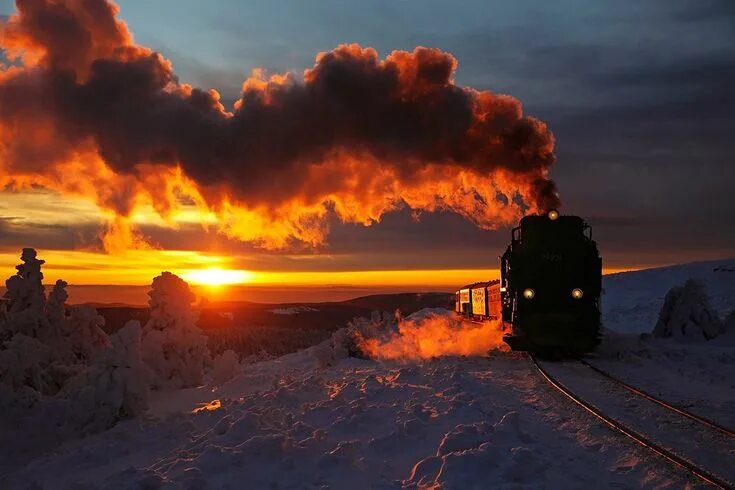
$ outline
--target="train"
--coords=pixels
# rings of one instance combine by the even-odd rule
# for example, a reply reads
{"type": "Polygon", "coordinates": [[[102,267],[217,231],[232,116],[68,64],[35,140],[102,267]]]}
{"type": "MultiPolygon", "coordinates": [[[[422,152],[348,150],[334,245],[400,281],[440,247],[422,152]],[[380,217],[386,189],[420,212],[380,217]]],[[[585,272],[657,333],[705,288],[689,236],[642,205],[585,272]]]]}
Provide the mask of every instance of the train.
{"type": "Polygon", "coordinates": [[[455,312],[476,321],[498,321],[503,331],[503,339],[512,349],[542,353],[576,354],[593,351],[600,342],[600,299],[602,291],[602,258],[592,235],[592,227],[579,216],[562,215],[555,209],[544,214],[524,216],[511,232],[511,241],[500,260],[500,280],[468,284],[455,292],[455,312]]]}

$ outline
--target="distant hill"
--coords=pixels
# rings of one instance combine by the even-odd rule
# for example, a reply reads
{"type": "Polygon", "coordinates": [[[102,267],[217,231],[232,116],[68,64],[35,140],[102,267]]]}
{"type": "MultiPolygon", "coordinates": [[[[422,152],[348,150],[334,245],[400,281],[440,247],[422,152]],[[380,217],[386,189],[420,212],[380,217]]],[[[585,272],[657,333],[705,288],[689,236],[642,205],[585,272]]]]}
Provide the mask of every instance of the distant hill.
{"type": "MultiPolygon", "coordinates": [[[[212,329],[253,326],[309,330],[333,330],[341,327],[355,317],[368,316],[375,310],[393,312],[399,309],[405,317],[423,308],[452,307],[453,293],[404,293],[371,295],[338,302],[293,303],[270,304],[247,302],[220,302],[208,304],[202,308],[199,323],[204,330],[212,329]]],[[[124,305],[97,304],[96,309],[105,319],[107,332],[113,332],[120,328],[130,319],[136,319],[144,323],[148,318],[148,308],[124,305]]]]}
{"type": "Polygon", "coordinates": [[[635,333],[650,332],[654,327],[665,295],[671,287],[682,285],[690,278],[698,279],[705,287],[712,305],[719,313],[722,318],[735,308],[735,258],[701,262],[695,262],[665,267],[612,274],[603,277],[603,287],[605,291],[602,300],[603,323],[606,328],[622,332],[635,333]]]}
{"type": "Polygon", "coordinates": [[[405,314],[409,314],[424,308],[435,308],[439,307],[452,308],[454,300],[454,293],[448,293],[430,292],[428,293],[414,293],[382,294],[365,296],[342,302],[342,303],[369,309],[375,309],[389,311],[399,309],[405,314]]]}

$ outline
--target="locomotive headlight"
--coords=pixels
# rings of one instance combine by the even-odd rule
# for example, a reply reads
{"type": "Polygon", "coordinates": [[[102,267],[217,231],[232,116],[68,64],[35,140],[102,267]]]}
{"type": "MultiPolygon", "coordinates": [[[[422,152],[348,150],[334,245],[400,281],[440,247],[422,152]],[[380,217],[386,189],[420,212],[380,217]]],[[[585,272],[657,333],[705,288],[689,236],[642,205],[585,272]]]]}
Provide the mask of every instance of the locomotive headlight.
{"type": "Polygon", "coordinates": [[[523,295],[525,299],[529,300],[533,299],[535,295],[535,291],[534,290],[530,288],[526,288],[523,292],[523,295]]]}
{"type": "Polygon", "coordinates": [[[583,292],[581,289],[577,288],[576,288],[572,290],[571,294],[574,299],[580,299],[582,298],[584,293],[583,292]]]}
{"type": "Polygon", "coordinates": [[[559,216],[559,212],[556,210],[550,210],[547,215],[550,220],[556,220],[559,216]]]}

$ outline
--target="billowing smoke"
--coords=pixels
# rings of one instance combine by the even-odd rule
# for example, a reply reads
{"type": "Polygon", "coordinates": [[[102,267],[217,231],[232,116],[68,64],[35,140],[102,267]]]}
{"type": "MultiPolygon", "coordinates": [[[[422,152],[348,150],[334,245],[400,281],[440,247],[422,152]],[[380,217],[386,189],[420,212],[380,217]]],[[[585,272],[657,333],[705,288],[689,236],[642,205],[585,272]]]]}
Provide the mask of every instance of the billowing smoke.
{"type": "Polygon", "coordinates": [[[17,0],[17,13],[4,25],[2,47],[13,62],[0,71],[0,187],[37,185],[90,198],[110,213],[110,235],[105,242],[108,248],[140,245],[127,219],[137,207],[150,204],[165,218],[185,201],[215,215],[219,232],[268,247],[285,247],[295,240],[314,245],[324,242],[329,212],[343,220],[370,225],[385,213],[406,206],[418,212],[443,210],[458,213],[484,229],[512,223],[525,211],[540,211],[559,205],[554,183],[547,176],[554,159],[554,138],[543,122],[523,115],[520,102],[512,97],[456,85],[452,79],[458,63],[453,56],[437,49],[418,47],[413,52],[395,51],[382,60],[374,49],[348,44],[317,55],[314,66],[299,76],[290,73],[267,76],[258,69],[244,82],[241,97],[230,111],[223,106],[215,90],[200,90],[179,81],[164,56],[135,44],[125,24],[116,18],[117,6],[106,0],[17,0]]]}
{"type": "Polygon", "coordinates": [[[442,356],[462,355],[469,356],[476,355],[483,356],[494,350],[505,351],[510,349],[502,340],[502,325],[500,321],[488,321],[480,323],[467,322],[447,310],[423,310],[405,319],[374,316],[371,320],[364,319],[352,321],[354,326],[358,332],[356,336],[357,344],[361,352],[371,358],[385,360],[400,360],[404,361],[426,359],[442,356]]]}

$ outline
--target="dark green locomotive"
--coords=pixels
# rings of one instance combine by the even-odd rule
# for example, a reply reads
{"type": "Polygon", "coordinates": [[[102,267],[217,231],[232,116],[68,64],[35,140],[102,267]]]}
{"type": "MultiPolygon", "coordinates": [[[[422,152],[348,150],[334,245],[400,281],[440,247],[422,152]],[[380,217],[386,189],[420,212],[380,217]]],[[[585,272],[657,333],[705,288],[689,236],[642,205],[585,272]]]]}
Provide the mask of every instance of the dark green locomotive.
{"type": "Polygon", "coordinates": [[[570,353],[592,351],[600,340],[600,304],[602,269],[602,261],[589,225],[579,216],[563,216],[553,209],[547,215],[530,215],[521,219],[520,226],[513,229],[511,243],[501,258],[500,298],[502,305],[502,320],[508,332],[503,338],[513,349],[540,352],[563,352],[570,353]]]}

